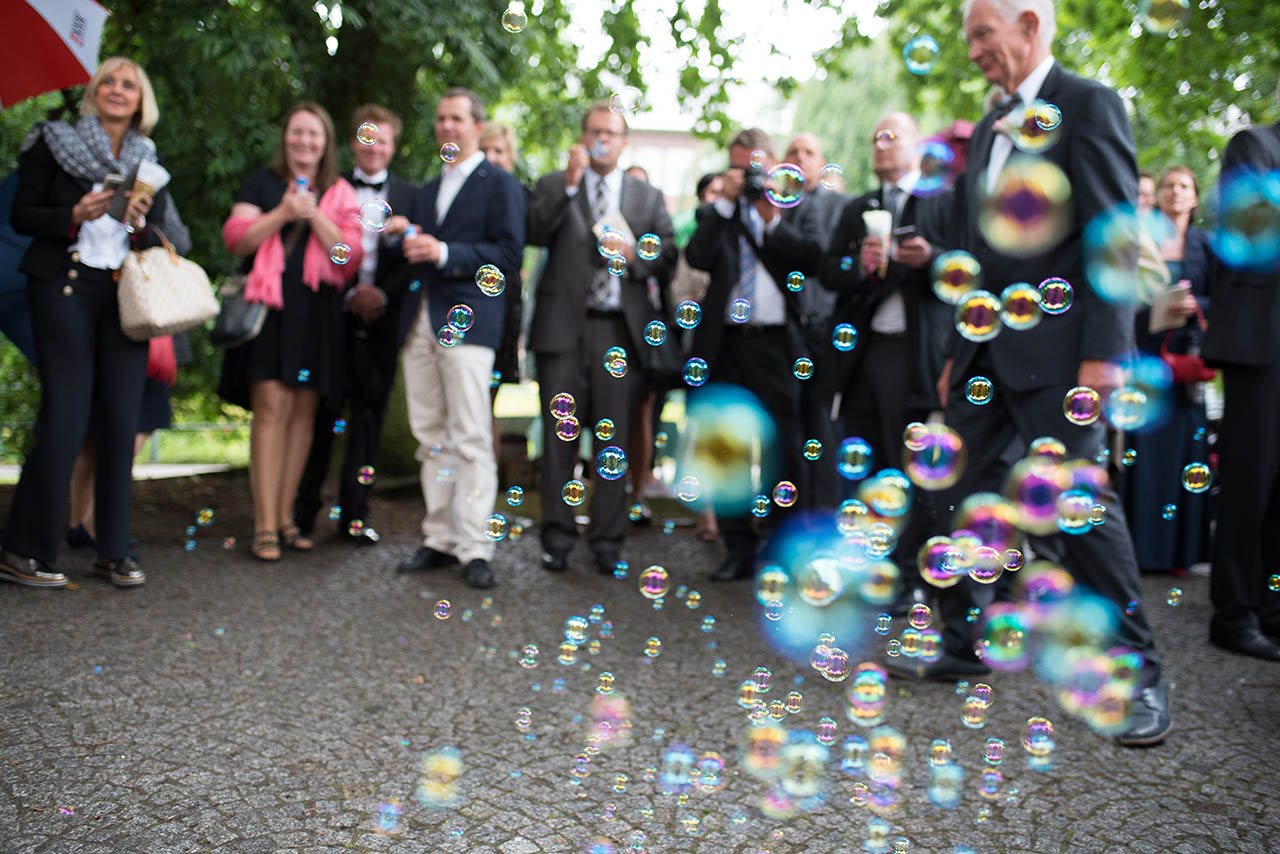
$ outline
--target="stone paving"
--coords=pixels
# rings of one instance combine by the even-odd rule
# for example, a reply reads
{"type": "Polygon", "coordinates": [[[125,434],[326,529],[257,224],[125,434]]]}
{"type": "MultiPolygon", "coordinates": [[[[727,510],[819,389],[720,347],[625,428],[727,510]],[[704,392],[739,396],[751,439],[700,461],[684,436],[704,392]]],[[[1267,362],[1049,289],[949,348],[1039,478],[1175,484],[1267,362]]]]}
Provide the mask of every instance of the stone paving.
{"type": "MultiPolygon", "coordinates": [[[[146,588],[121,592],[87,575],[87,557],[67,561],[79,589],[38,592],[0,584],[0,745],[0,852],[95,854],[170,852],[711,852],[837,852],[861,850],[876,814],[849,801],[854,780],[839,770],[838,747],[823,773],[825,799],[784,819],[761,813],[762,783],[742,771],[737,745],[749,721],[737,704],[738,686],[760,665],[773,669],[771,700],[793,690],[803,694],[801,709],[782,724],[813,730],[824,715],[838,721],[838,739],[855,729],[843,715],[844,688],[772,651],[749,583],[715,584],[705,578],[722,553],[683,530],[638,529],[625,554],[638,566],[656,562],[670,569],[673,588],[659,612],[637,590],[635,565],[625,580],[596,576],[581,547],[568,574],[553,576],[539,569],[536,531],[500,545],[494,591],[466,588],[455,570],[401,576],[392,567],[417,544],[403,533],[363,551],[326,541],[313,555],[289,554],[278,566],[253,562],[240,547],[225,551],[217,524],[201,532],[194,550],[143,544],[146,588]],[[683,804],[651,779],[674,742],[725,757],[723,789],[690,792],[683,804]],[[605,670],[631,704],[631,740],[591,755],[583,751],[598,675],[605,670]],[[420,787],[425,759],[452,746],[462,764],[452,804],[429,803],[420,787]],[[588,622],[599,653],[583,647],[572,666],[557,662],[564,621],[599,604],[613,632],[588,622]],[[701,594],[697,610],[674,591],[681,583],[701,594]],[[540,647],[535,668],[518,660],[529,643],[540,647]],[[515,725],[520,707],[528,707],[527,736],[515,725]],[[657,658],[644,655],[650,637],[662,641],[657,658]],[[447,619],[436,618],[439,600],[450,602],[447,619]]],[[[962,727],[954,685],[892,682],[887,722],[907,736],[906,770],[896,809],[884,812],[894,850],[917,852],[1155,852],[1280,851],[1280,667],[1219,652],[1206,644],[1207,586],[1203,578],[1144,578],[1145,602],[1164,652],[1177,729],[1165,745],[1144,751],[1119,748],[1061,710],[1051,691],[1026,672],[991,676],[994,695],[984,730],[962,727]],[[967,774],[961,804],[945,810],[926,799],[928,743],[946,737],[967,774]],[[1052,771],[1029,770],[1017,739],[1031,714],[1053,719],[1058,747],[1052,771]],[[978,794],[982,743],[993,735],[1008,741],[1003,785],[994,800],[978,794]],[[1164,603],[1173,583],[1185,591],[1178,607],[1164,603]]]]}

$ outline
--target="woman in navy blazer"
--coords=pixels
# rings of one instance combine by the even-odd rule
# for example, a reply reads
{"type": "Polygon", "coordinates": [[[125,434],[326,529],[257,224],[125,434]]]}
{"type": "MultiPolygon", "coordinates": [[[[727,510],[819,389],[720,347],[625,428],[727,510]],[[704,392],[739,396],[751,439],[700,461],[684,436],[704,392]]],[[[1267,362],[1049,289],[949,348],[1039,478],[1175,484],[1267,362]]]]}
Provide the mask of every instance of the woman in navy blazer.
{"type": "Polygon", "coordinates": [[[115,189],[103,186],[108,175],[127,176],[142,160],[157,160],[150,134],[159,116],[153,92],[143,68],[125,58],[113,57],[103,61],[86,87],[77,123],[53,122],[39,124],[24,142],[10,220],[15,231],[34,237],[19,267],[28,277],[28,294],[43,392],[32,451],[26,458],[5,529],[0,561],[0,579],[32,587],[66,587],[69,579],[53,566],[65,524],[70,477],[78,448],[89,429],[96,435],[98,448],[95,481],[97,525],[95,572],[121,587],[134,587],[146,580],[135,558],[128,556],[133,449],[147,369],[148,344],[131,341],[121,332],[116,289],[117,274],[129,250],[161,244],[152,224],[159,224],[181,253],[189,247],[189,238],[165,189],[153,197],[131,193],[122,222],[106,214],[115,189]]]}
{"type": "MultiPolygon", "coordinates": [[[[1189,492],[1182,486],[1182,469],[1191,462],[1208,462],[1207,417],[1200,384],[1174,384],[1170,390],[1167,419],[1153,429],[1128,435],[1125,459],[1125,509],[1140,567],[1143,571],[1181,573],[1208,559],[1209,527],[1208,495],[1189,492]],[[1167,506],[1174,505],[1174,515],[1168,519],[1167,506]]],[[[1177,164],[1164,169],[1157,183],[1157,209],[1165,226],[1171,225],[1161,248],[1173,282],[1188,281],[1190,290],[1175,310],[1184,320],[1183,326],[1168,332],[1149,333],[1149,309],[1135,313],[1135,340],[1140,351],[1156,359],[1167,339],[1169,352],[1182,353],[1199,346],[1202,334],[1197,314],[1208,317],[1209,235],[1192,225],[1198,210],[1198,184],[1191,168],[1177,164]]]]}

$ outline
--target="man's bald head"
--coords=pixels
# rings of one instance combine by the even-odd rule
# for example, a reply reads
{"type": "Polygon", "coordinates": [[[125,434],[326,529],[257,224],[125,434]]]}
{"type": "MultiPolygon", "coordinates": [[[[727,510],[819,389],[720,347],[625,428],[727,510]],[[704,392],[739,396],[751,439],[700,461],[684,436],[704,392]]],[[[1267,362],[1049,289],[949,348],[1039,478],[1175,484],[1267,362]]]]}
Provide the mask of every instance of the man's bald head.
{"type": "Polygon", "coordinates": [[[811,191],[818,185],[824,160],[821,144],[814,134],[806,132],[801,132],[793,137],[787,147],[784,157],[784,161],[799,166],[805,177],[805,191],[811,191]]]}
{"type": "Polygon", "coordinates": [[[905,112],[895,111],[884,114],[876,123],[872,133],[874,170],[882,183],[896,182],[908,173],[920,168],[920,154],[919,150],[920,134],[919,126],[914,118],[905,112]]]}

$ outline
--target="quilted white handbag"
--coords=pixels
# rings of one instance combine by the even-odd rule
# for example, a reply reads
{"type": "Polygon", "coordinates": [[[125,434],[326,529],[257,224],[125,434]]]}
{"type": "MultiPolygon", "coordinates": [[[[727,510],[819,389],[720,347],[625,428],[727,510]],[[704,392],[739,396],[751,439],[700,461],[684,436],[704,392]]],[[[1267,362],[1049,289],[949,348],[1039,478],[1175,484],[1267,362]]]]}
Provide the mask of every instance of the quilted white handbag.
{"type": "Polygon", "coordinates": [[[205,271],[197,264],[178,255],[172,244],[159,229],[155,229],[164,246],[129,252],[121,268],[118,284],[118,301],[122,332],[131,340],[140,341],[184,331],[202,324],[218,314],[219,306],[205,271]]]}

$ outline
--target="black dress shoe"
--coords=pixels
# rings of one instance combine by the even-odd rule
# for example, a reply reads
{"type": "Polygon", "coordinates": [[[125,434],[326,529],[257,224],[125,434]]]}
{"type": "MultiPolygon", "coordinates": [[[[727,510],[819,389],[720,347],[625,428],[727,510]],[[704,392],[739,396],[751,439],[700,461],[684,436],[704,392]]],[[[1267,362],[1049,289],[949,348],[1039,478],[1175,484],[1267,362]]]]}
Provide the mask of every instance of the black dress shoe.
{"type": "Polygon", "coordinates": [[[0,550],[0,580],[7,581],[32,588],[65,588],[69,582],[65,574],[54,570],[41,560],[19,556],[6,550],[0,550]]]}
{"type": "Polygon", "coordinates": [[[134,557],[127,555],[120,558],[109,560],[97,559],[94,564],[94,572],[99,575],[108,578],[113,585],[123,588],[137,587],[145,583],[146,579],[145,574],[134,557]]]}
{"type": "Polygon", "coordinates": [[[548,551],[544,551],[542,555],[541,562],[542,568],[547,571],[559,573],[566,571],[568,566],[567,559],[567,553],[563,552],[548,551]]]}
{"type": "Polygon", "coordinates": [[[936,661],[926,662],[917,658],[899,657],[889,658],[884,661],[884,667],[888,672],[900,677],[941,681],[951,681],[989,675],[992,671],[988,666],[975,659],[958,657],[943,653],[936,661]]]}
{"type": "Polygon", "coordinates": [[[754,577],[754,570],[753,561],[749,559],[745,560],[729,557],[709,577],[714,581],[731,581],[746,578],[754,577]]]}
{"type": "Polygon", "coordinates": [[[409,572],[435,570],[455,565],[460,561],[454,556],[428,547],[422,546],[414,554],[399,563],[397,567],[397,572],[409,572]]]}
{"type": "Polygon", "coordinates": [[[613,576],[619,559],[617,554],[601,553],[594,556],[597,573],[603,576],[613,576]]]}
{"type": "Polygon", "coordinates": [[[1270,661],[1280,661],[1280,643],[1267,636],[1258,627],[1246,626],[1236,629],[1224,630],[1211,627],[1209,635],[1210,643],[1225,650],[1270,661]]]}
{"type": "Polygon", "coordinates": [[[1163,742],[1172,728],[1172,724],[1168,706],[1167,690],[1161,682],[1143,690],[1131,700],[1126,730],[1116,738],[1117,742],[1124,746],[1152,746],[1163,742]]]}
{"type": "Polygon", "coordinates": [[[474,559],[469,561],[464,571],[464,579],[469,586],[480,589],[492,588],[495,582],[492,570],[488,562],[483,559],[474,559]]]}

